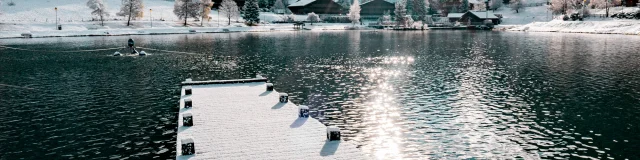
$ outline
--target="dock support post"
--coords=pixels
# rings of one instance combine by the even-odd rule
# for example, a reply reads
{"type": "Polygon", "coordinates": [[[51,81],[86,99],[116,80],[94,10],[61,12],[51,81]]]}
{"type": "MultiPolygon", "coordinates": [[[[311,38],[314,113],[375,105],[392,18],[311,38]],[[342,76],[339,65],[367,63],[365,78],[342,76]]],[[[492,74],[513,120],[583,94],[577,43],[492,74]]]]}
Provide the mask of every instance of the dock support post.
{"type": "Polygon", "coordinates": [[[330,141],[338,140],[339,141],[341,137],[341,134],[339,128],[334,126],[328,126],[327,129],[327,140],[330,141]]]}
{"type": "Polygon", "coordinates": [[[185,89],[185,95],[191,95],[192,93],[192,87],[190,86],[186,86],[185,89]]]}
{"type": "Polygon", "coordinates": [[[279,102],[282,103],[287,103],[288,101],[288,94],[284,93],[281,93],[279,97],[279,102]]]}
{"type": "Polygon", "coordinates": [[[271,83],[266,83],[266,90],[269,91],[273,91],[274,89],[273,84],[271,83]]]}
{"type": "Polygon", "coordinates": [[[192,102],[193,101],[189,98],[185,99],[184,100],[184,108],[189,108],[193,107],[192,102]]]}
{"type": "Polygon", "coordinates": [[[194,142],[192,138],[186,138],[181,140],[182,154],[183,155],[191,155],[195,154],[195,149],[194,142]]]}
{"type": "Polygon", "coordinates": [[[299,108],[299,113],[298,117],[301,118],[308,118],[309,116],[309,107],[304,105],[300,105],[299,108]]]}
{"type": "Polygon", "coordinates": [[[182,114],[183,120],[183,126],[193,126],[194,122],[193,124],[193,117],[191,113],[184,113],[186,114],[182,114]]]}

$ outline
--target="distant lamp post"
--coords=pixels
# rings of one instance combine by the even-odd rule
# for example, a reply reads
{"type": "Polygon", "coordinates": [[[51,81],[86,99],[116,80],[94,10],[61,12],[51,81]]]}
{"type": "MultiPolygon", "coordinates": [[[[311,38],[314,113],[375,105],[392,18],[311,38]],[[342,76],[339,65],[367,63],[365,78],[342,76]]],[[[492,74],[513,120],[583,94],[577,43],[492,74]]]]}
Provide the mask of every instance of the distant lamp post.
{"type": "Polygon", "coordinates": [[[152,9],[149,9],[150,15],[149,13],[150,19],[150,27],[152,28],[153,27],[152,18],[152,9]]]}
{"type": "Polygon", "coordinates": [[[57,11],[58,10],[56,6],[54,9],[55,11],[56,17],[55,21],[56,23],[55,27],[57,31],[58,28],[58,24],[57,11]]]}

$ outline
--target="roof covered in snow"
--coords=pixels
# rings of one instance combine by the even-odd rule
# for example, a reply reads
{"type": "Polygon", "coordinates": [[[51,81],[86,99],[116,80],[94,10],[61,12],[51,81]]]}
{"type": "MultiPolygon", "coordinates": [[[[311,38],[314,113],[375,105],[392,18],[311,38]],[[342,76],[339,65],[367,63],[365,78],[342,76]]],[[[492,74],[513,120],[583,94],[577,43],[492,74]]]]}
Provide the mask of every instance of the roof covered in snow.
{"type": "MultiPolygon", "coordinates": [[[[377,0],[370,0],[368,1],[361,1],[360,5],[362,5],[372,2],[377,0]]],[[[395,0],[383,0],[383,1],[393,4],[395,4],[395,0]]]]}
{"type": "Polygon", "coordinates": [[[446,16],[449,18],[460,18],[466,13],[450,13],[446,16]]]}
{"type": "Polygon", "coordinates": [[[316,119],[310,118],[298,118],[299,109],[294,103],[279,103],[279,92],[273,91],[266,91],[266,82],[252,82],[250,83],[192,85],[192,95],[185,95],[183,86],[181,100],[188,98],[193,100],[193,108],[184,108],[183,103],[180,103],[178,122],[177,145],[176,159],[341,159],[346,160],[369,159],[356,146],[348,141],[326,141],[327,127],[316,119]],[[195,155],[181,156],[181,139],[192,138],[195,147],[195,155]],[[193,113],[193,127],[182,126],[182,113],[193,113]]]}
{"type": "Polygon", "coordinates": [[[296,7],[305,6],[311,3],[317,1],[315,0],[301,0],[299,1],[289,5],[288,7],[296,7]]]}
{"type": "Polygon", "coordinates": [[[469,0],[467,1],[471,4],[484,4],[484,0],[469,0]]]}
{"type": "Polygon", "coordinates": [[[497,16],[496,17],[492,11],[488,11],[488,13],[484,11],[469,11],[466,13],[469,13],[475,15],[477,17],[478,17],[482,19],[500,19],[497,16]]]}

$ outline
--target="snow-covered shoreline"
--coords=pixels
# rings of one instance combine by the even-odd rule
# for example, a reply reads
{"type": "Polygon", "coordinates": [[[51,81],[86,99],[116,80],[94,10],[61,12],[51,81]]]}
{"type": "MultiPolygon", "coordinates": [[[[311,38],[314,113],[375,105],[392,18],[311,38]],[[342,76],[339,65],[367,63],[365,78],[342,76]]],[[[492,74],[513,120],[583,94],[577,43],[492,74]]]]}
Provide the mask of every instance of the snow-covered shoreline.
{"type": "MultiPolygon", "coordinates": [[[[243,25],[235,25],[216,27],[166,27],[144,28],[127,28],[105,29],[64,30],[43,30],[39,31],[37,30],[15,31],[0,31],[0,39],[20,38],[24,38],[23,33],[29,33],[32,38],[61,37],[71,37],[94,36],[115,36],[138,35],[149,35],[172,34],[183,34],[206,33],[220,33],[243,32],[267,32],[290,31],[300,31],[300,29],[294,29],[292,24],[263,24],[265,25],[251,27],[243,25]]],[[[349,30],[350,24],[344,24],[340,23],[336,24],[326,23],[314,23],[313,25],[307,24],[302,30],[316,31],[327,30],[349,30]]],[[[31,24],[23,24],[26,25],[33,25],[31,24]]],[[[79,26],[83,24],[78,24],[79,26]]]]}
{"type": "Polygon", "coordinates": [[[634,20],[623,20],[601,21],[570,21],[554,20],[549,22],[535,22],[520,26],[515,27],[507,30],[508,31],[515,31],[538,32],[550,32],[573,33],[579,33],[602,34],[617,34],[632,35],[636,35],[640,34],[640,21],[634,20]]]}

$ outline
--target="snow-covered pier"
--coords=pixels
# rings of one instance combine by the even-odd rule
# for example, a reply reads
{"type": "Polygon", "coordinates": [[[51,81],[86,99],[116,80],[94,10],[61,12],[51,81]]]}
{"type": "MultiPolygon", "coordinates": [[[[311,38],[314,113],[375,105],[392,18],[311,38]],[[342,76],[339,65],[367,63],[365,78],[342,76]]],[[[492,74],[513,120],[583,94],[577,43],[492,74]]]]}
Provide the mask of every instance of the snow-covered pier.
{"type": "Polygon", "coordinates": [[[203,81],[193,81],[189,79],[182,83],[178,127],[176,159],[350,159],[367,159],[365,155],[354,145],[340,139],[340,130],[336,127],[327,127],[318,121],[308,116],[309,109],[305,106],[298,106],[288,101],[288,95],[279,93],[273,90],[273,84],[267,83],[267,79],[259,77],[252,79],[203,81]]]}

